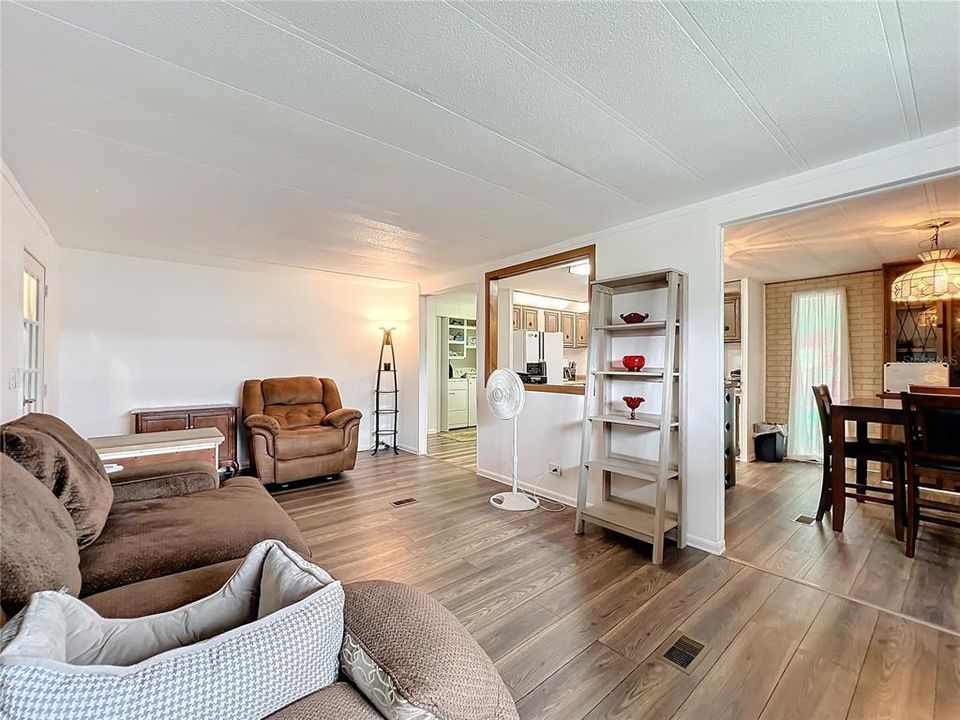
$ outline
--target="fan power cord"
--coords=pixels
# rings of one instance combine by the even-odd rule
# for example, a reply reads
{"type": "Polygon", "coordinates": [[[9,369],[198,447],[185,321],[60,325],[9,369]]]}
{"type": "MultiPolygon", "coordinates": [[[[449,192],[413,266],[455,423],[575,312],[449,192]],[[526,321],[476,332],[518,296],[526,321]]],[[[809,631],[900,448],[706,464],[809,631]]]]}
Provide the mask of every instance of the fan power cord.
{"type": "Polygon", "coordinates": [[[534,482],[532,494],[522,488],[519,488],[522,493],[529,498],[537,502],[541,508],[548,512],[559,513],[564,511],[567,506],[560,502],[547,498],[541,498],[538,493],[539,485],[543,477],[549,473],[545,471],[539,474],[534,482]],[[555,507],[549,507],[544,503],[550,503],[555,507]]]}

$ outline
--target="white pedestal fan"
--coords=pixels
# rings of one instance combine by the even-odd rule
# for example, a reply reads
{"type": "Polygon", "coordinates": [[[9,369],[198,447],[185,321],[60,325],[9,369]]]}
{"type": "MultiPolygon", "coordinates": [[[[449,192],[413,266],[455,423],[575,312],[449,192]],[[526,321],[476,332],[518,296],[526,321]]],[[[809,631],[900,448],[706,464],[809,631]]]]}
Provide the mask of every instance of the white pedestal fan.
{"type": "Polygon", "coordinates": [[[490,499],[490,504],[499,509],[515,512],[533,510],[539,506],[539,501],[520,491],[518,477],[518,464],[517,419],[524,405],[525,397],[524,387],[517,373],[510,369],[500,368],[492,373],[486,382],[486,395],[490,409],[497,418],[505,420],[512,420],[513,428],[512,491],[493,495],[490,499]]]}

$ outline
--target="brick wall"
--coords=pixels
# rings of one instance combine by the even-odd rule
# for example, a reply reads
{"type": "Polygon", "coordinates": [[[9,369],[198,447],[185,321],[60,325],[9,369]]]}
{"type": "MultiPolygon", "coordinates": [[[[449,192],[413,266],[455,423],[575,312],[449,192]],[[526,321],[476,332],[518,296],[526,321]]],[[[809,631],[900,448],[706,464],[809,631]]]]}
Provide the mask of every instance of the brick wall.
{"type": "Polygon", "coordinates": [[[873,396],[882,389],[883,341],[883,271],[878,270],[771,284],[765,284],[766,375],[765,420],[784,424],[788,420],[792,350],[791,318],[792,294],[798,291],[842,287],[846,288],[850,337],[853,392],[857,396],[873,396]]]}

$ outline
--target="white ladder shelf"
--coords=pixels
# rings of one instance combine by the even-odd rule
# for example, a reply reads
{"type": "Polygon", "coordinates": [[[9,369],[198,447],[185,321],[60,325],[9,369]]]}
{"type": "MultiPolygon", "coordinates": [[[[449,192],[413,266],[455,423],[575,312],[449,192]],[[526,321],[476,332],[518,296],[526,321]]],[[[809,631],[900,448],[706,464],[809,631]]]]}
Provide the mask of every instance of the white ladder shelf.
{"type": "Polygon", "coordinates": [[[653,563],[662,563],[666,535],[672,531],[678,547],[684,547],[682,482],[684,478],[683,417],[685,387],[686,275],[673,269],[592,282],[590,307],[591,335],[589,346],[575,531],[582,535],[586,521],[653,544],[653,563]],[[653,337],[663,336],[663,367],[645,367],[636,373],[614,366],[612,355],[613,338],[653,337]],[[609,403],[620,401],[610,390],[618,382],[662,383],[660,407],[656,411],[636,413],[636,420],[612,408],[609,403]],[[617,322],[614,315],[614,296],[642,292],[647,299],[660,290],[665,294],[664,318],[637,324],[617,322]],[[617,427],[620,432],[658,432],[658,457],[650,459],[612,452],[612,434],[617,427]],[[613,496],[612,475],[631,477],[633,484],[655,486],[650,504],[613,496]],[[668,509],[668,498],[673,489],[676,510],[668,509]],[[598,479],[601,487],[591,486],[598,479]]]}

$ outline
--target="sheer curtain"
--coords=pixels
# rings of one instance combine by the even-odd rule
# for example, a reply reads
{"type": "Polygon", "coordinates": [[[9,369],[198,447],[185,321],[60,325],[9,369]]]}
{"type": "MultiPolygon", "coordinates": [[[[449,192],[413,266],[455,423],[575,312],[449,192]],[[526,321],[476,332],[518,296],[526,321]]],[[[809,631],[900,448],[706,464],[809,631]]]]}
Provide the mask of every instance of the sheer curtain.
{"type": "Polygon", "coordinates": [[[822,460],[823,445],[818,413],[812,391],[814,385],[827,384],[834,399],[849,398],[851,386],[850,354],[846,297],[843,287],[794,293],[792,297],[792,364],[788,430],[787,456],[792,459],[805,460],[822,460]]]}

